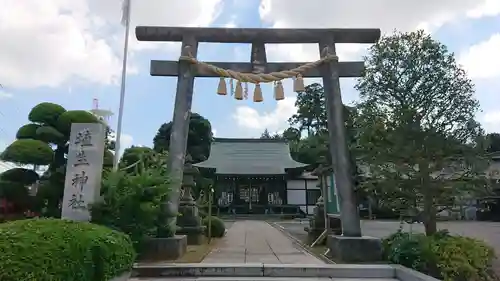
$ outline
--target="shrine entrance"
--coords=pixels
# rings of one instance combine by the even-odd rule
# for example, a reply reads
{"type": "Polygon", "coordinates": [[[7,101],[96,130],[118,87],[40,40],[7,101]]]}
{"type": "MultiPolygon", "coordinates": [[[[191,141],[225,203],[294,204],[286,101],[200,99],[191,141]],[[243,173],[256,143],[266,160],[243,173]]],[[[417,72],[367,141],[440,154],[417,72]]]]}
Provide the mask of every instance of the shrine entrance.
{"type": "Polygon", "coordinates": [[[248,205],[249,212],[250,211],[252,210],[252,204],[255,205],[259,203],[259,198],[262,191],[262,186],[253,186],[250,184],[248,185],[241,185],[239,188],[239,203],[242,203],[248,205]]]}
{"type": "Polygon", "coordinates": [[[336,52],[336,43],[350,43],[373,44],[380,38],[381,29],[253,29],[231,28],[194,28],[139,26],[135,28],[138,41],[182,42],[180,61],[151,61],[151,76],[173,76],[178,77],[168,163],[170,175],[175,184],[172,204],[177,205],[183,170],[193,93],[194,77],[220,77],[217,93],[221,95],[231,94],[237,100],[246,99],[249,94],[248,84],[254,84],[253,102],[263,102],[263,95],[260,83],[275,83],[274,99],[279,100],[285,99],[282,81],[291,77],[294,81],[294,91],[304,91],[302,77],[322,77],[325,91],[328,119],[328,128],[330,135],[330,146],[334,167],[335,180],[341,200],[341,218],[344,237],[361,237],[361,229],[350,170],[350,163],[346,139],[339,77],[358,77],[362,75],[364,62],[339,62],[336,52]],[[198,42],[227,43],[252,43],[250,63],[216,62],[202,62],[197,60],[198,42]],[[306,63],[268,63],[264,45],[271,43],[313,43],[319,46],[320,60],[306,63]]]}
{"type": "MultiPolygon", "coordinates": [[[[286,182],[283,176],[272,177],[264,176],[261,177],[257,176],[250,177],[242,176],[225,176],[221,175],[216,177],[216,181],[215,185],[218,190],[215,195],[216,200],[213,207],[218,213],[229,214],[262,214],[273,213],[272,209],[275,207],[282,208],[286,205],[286,182]]],[[[280,214],[280,211],[275,212],[280,214]]]]}

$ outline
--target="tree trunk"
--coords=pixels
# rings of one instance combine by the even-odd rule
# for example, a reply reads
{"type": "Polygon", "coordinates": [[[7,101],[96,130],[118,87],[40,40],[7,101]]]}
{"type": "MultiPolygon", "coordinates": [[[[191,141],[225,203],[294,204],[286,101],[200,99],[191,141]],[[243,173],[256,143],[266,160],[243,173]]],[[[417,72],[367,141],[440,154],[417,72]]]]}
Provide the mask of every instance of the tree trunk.
{"type": "Polygon", "coordinates": [[[420,173],[421,177],[421,187],[423,198],[423,221],[426,235],[429,236],[434,234],[437,232],[436,213],[436,209],[434,204],[433,187],[432,187],[430,174],[428,162],[424,161],[420,161],[419,166],[420,173]]]}
{"type": "Polygon", "coordinates": [[[424,204],[423,217],[426,236],[434,235],[437,231],[436,214],[436,209],[434,205],[434,200],[432,187],[430,183],[430,177],[429,173],[423,173],[422,184],[423,196],[424,204]]]}
{"type": "Polygon", "coordinates": [[[372,204],[372,200],[370,196],[368,196],[368,214],[369,220],[373,220],[372,204]]]}

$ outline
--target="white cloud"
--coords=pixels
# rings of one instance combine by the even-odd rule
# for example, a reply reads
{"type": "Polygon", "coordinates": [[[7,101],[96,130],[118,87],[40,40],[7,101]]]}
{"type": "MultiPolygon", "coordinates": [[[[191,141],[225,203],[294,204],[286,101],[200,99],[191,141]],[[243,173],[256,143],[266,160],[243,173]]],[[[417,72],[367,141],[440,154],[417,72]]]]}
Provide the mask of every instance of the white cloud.
{"type": "Polygon", "coordinates": [[[0,99],[8,99],[12,97],[14,96],[11,93],[4,91],[0,89],[0,99]]]}
{"type": "MultiPolygon", "coordinates": [[[[134,139],[131,135],[124,133],[121,134],[120,143],[120,150],[119,152],[120,158],[122,154],[123,155],[124,150],[132,146],[134,141],[134,139]]],[[[110,137],[110,139],[116,141],[116,136],[115,134],[111,134],[110,137]]]]}
{"type": "Polygon", "coordinates": [[[490,78],[500,76],[500,67],[499,69],[500,61],[500,33],[496,33],[486,40],[470,47],[469,49],[461,54],[459,58],[459,63],[463,65],[468,72],[468,75],[472,78],[490,78]]]}
{"type": "Polygon", "coordinates": [[[265,128],[272,132],[284,130],[288,127],[287,121],[297,110],[294,104],[296,99],[295,97],[287,97],[286,99],[278,102],[276,108],[270,112],[258,112],[255,108],[248,106],[241,106],[237,107],[232,117],[236,120],[238,126],[243,129],[253,131],[250,133],[260,134],[265,128]]]}
{"type": "MultiPolygon", "coordinates": [[[[233,118],[240,129],[239,135],[243,134],[249,137],[257,137],[266,129],[271,132],[279,133],[289,127],[288,119],[298,111],[295,105],[296,99],[296,93],[292,92],[293,86],[293,82],[290,78],[283,81],[283,85],[285,93],[285,99],[277,102],[275,108],[267,112],[263,112],[257,108],[262,105],[259,103],[253,103],[251,95],[248,100],[251,105],[239,106],[236,108],[232,115],[233,118]]],[[[271,84],[265,84],[261,86],[264,96],[264,103],[272,101],[272,94],[273,88],[271,84]]],[[[323,84],[320,78],[307,78],[303,80],[305,85],[309,85],[315,83],[323,84]]]]}
{"type": "Polygon", "coordinates": [[[122,134],[120,142],[121,145],[119,146],[121,147],[120,151],[120,155],[124,153],[122,152],[127,148],[131,147],[133,143],[133,139],[134,140],[132,136],[128,134],[122,134]]]}
{"type": "Polygon", "coordinates": [[[236,20],[237,20],[236,15],[233,15],[227,23],[223,25],[223,27],[228,28],[233,28],[237,27],[236,20]]]}
{"type": "MultiPolygon", "coordinates": [[[[205,26],[209,26],[223,10],[222,4],[222,0],[176,0],[172,1],[158,0],[137,0],[133,2],[131,17],[131,25],[172,26],[192,27],[205,26]]],[[[168,43],[146,42],[140,42],[135,39],[135,32],[132,27],[130,34],[131,38],[131,50],[153,49],[168,46],[176,53],[180,53],[180,43],[168,43]]],[[[112,13],[110,9],[107,16],[111,16],[112,13]]]]}
{"type": "MultiPolygon", "coordinates": [[[[320,60],[320,52],[317,44],[269,44],[265,47],[268,54],[268,61],[282,61],[305,62],[320,60]]],[[[369,45],[365,44],[338,44],[336,47],[336,52],[340,61],[356,60],[360,60],[362,55],[362,51],[366,50],[369,45]]]]}
{"type": "MultiPolygon", "coordinates": [[[[403,31],[415,30],[417,28],[424,28],[428,30],[434,30],[446,23],[465,17],[479,17],[496,15],[500,13],[499,0],[444,0],[438,1],[424,0],[415,2],[388,0],[373,1],[357,0],[348,1],[332,0],[312,0],[308,1],[290,0],[261,0],[260,11],[261,18],[276,28],[381,28],[384,33],[397,29],[403,31]]],[[[304,47],[296,46],[291,49],[285,50],[290,47],[279,47],[269,51],[278,56],[288,55],[289,58],[297,61],[318,59],[318,46],[310,46],[304,47]]],[[[340,60],[347,60],[359,57],[366,46],[359,45],[343,46],[345,44],[339,44],[338,51],[340,60]]]]}
{"type": "Polygon", "coordinates": [[[396,28],[400,30],[412,30],[423,24],[427,24],[436,28],[448,22],[468,15],[477,17],[490,16],[500,14],[500,8],[497,0],[446,0],[436,1],[426,0],[415,2],[408,2],[389,0],[372,1],[356,0],[351,1],[329,0],[312,0],[307,2],[295,0],[262,0],[260,8],[261,18],[271,23],[276,27],[294,27],[329,28],[333,27],[352,28],[365,28],[369,27],[380,28],[385,32],[391,31],[396,28]]]}
{"type": "Polygon", "coordinates": [[[484,128],[488,133],[495,132],[500,132],[500,111],[490,111],[492,112],[487,112],[481,117],[480,118],[482,124],[484,128]]]}
{"type": "MultiPolygon", "coordinates": [[[[275,28],[380,28],[383,33],[389,33],[396,29],[402,31],[410,31],[419,28],[423,28],[430,32],[436,30],[444,24],[464,18],[478,18],[486,16],[492,16],[500,14],[500,2],[496,0],[450,0],[434,1],[426,0],[415,2],[388,0],[371,1],[359,0],[346,1],[334,0],[312,0],[308,1],[288,0],[262,0],[259,10],[261,19],[275,28]]],[[[268,46],[268,57],[270,61],[314,61],[319,59],[319,50],[317,44],[276,44],[268,46]]],[[[261,114],[249,107],[242,107],[238,108],[237,114],[240,125],[250,128],[262,128],[269,124],[285,124],[285,120],[295,112],[293,106],[289,106],[286,116],[280,117],[279,111],[284,112],[278,106],[273,112],[261,114]]],[[[484,73],[499,73],[498,69],[490,70],[494,64],[499,65],[498,60],[490,58],[499,56],[490,52],[497,43],[490,39],[488,48],[484,47],[477,51],[477,55],[468,57],[482,57],[468,60],[469,69],[477,75],[487,75],[484,73]],[[488,61],[481,59],[488,57],[488,61]],[[490,55],[485,55],[487,50],[490,55]]],[[[354,60],[360,60],[369,45],[353,44],[337,44],[337,53],[341,61],[354,60]]]]}
{"type": "Polygon", "coordinates": [[[232,22],[229,22],[223,26],[226,28],[233,28],[237,27],[236,23],[232,22]]]}
{"type": "MultiPolygon", "coordinates": [[[[115,82],[120,74],[123,39],[123,27],[120,26],[121,0],[47,0],[43,1],[31,0],[0,0],[0,37],[5,38],[0,45],[0,80],[4,86],[28,88],[42,86],[57,87],[72,78],[82,79],[88,82],[108,84],[115,82]]],[[[159,0],[132,0],[132,33],[135,25],[177,25],[194,26],[210,24],[217,14],[220,0],[173,0],[169,1],[159,0]]],[[[132,39],[131,50],[138,50],[152,45],[139,43],[132,39]]]]}
{"type": "Polygon", "coordinates": [[[212,133],[215,138],[217,135],[217,130],[214,128],[212,128],[212,133]]]}
{"type": "Polygon", "coordinates": [[[473,18],[480,18],[486,16],[495,16],[499,14],[500,14],[500,1],[496,0],[485,0],[487,1],[482,1],[482,4],[473,9],[468,11],[467,16],[473,18]]]}
{"type": "Polygon", "coordinates": [[[111,48],[104,39],[97,36],[95,32],[97,18],[91,14],[86,1],[82,0],[62,1],[50,0],[46,1],[26,0],[21,1],[11,0],[0,0],[3,9],[0,10],[0,37],[5,38],[0,45],[0,81],[10,87],[57,86],[69,78],[78,77],[92,82],[105,83],[110,83],[120,67],[119,59],[115,56],[111,48]]]}

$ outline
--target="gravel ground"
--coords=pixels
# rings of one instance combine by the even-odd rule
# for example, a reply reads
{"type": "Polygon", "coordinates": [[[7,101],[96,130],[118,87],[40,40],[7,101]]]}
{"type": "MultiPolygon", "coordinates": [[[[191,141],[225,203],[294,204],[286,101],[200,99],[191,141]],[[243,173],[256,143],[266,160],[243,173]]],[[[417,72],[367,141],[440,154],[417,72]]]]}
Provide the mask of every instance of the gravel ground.
{"type": "MultiPolygon", "coordinates": [[[[448,229],[450,233],[469,237],[479,239],[484,241],[494,248],[498,256],[500,256],[500,222],[451,221],[449,222],[438,222],[438,229],[448,229]]],[[[397,221],[383,221],[363,220],[361,223],[362,230],[364,235],[382,238],[386,237],[397,230],[401,224],[397,221]]],[[[276,222],[286,231],[293,236],[302,241],[307,238],[307,234],[303,228],[309,224],[304,220],[302,221],[286,221],[276,222]]],[[[424,228],[422,224],[417,224],[411,225],[405,224],[403,228],[407,231],[411,229],[415,232],[423,232],[424,228]]],[[[500,275],[500,260],[497,259],[494,264],[495,271],[500,275]]]]}

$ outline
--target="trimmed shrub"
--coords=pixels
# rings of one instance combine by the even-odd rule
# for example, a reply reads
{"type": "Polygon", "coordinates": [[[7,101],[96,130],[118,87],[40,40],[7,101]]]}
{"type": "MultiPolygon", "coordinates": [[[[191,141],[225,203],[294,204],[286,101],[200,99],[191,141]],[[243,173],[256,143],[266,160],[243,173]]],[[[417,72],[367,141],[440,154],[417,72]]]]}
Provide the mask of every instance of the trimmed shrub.
{"type": "Polygon", "coordinates": [[[205,217],[202,221],[203,225],[207,228],[206,232],[205,232],[208,237],[208,234],[209,220],[211,220],[211,236],[214,237],[219,238],[224,236],[225,232],[225,225],[223,221],[219,218],[214,216],[210,217],[205,217]]]}
{"type": "Polygon", "coordinates": [[[51,147],[46,143],[38,140],[30,139],[20,139],[15,141],[7,147],[4,151],[0,156],[2,160],[9,162],[24,164],[43,165],[48,165],[53,161],[54,153],[51,147]]]}
{"type": "Polygon", "coordinates": [[[67,140],[65,135],[60,132],[55,128],[51,126],[43,126],[39,128],[38,128],[36,132],[36,139],[49,143],[58,144],[62,143],[64,144],[67,140]]]}
{"type": "Polygon", "coordinates": [[[422,234],[408,233],[399,231],[383,240],[385,258],[392,263],[400,264],[440,279],[446,281],[484,281],[495,280],[495,275],[492,269],[492,263],[495,258],[494,250],[484,242],[476,239],[460,236],[452,236],[446,231],[441,231],[432,236],[426,236],[422,234]]]}
{"type": "Polygon", "coordinates": [[[64,134],[69,135],[73,123],[99,123],[100,121],[96,116],[89,112],[84,110],[73,110],[64,112],[60,115],[57,121],[57,127],[56,125],[57,130],[64,134]]]}
{"type": "Polygon", "coordinates": [[[49,124],[53,126],[56,125],[57,119],[67,110],[60,105],[52,103],[47,102],[43,102],[33,107],[28,116],[28,120],[32,122],[37,123],[49,124]]]}
{"type": "Polygon", "coordinates": [[[127,235],[110,229],[106,227],[83,222],[78,222],[56,219],[27,219],[0,224],[0,252],[2,256],[0,260],[0,280],[7,281],[106,281],[131,270],[136,256],[132,243],[127,235]]]}
{"type": "Polygon", "coordinates": [[[32,123],[31,123],[21,126],[16,134],[16,138],[19,139],[36,139],[37,135],[36,133],[37,129],[41,127],[41,125],[32,123]]]}
{"type": "Polygon", "coordinates": [[[14,182],[21,183],[24,185],[29,185],[35,183],[38,179],[39,181],[40,177],[39,174],[31,169],[21,168],[12,168],[0,174],[0,180],[5,181],[9,181],[14,182]]]}

